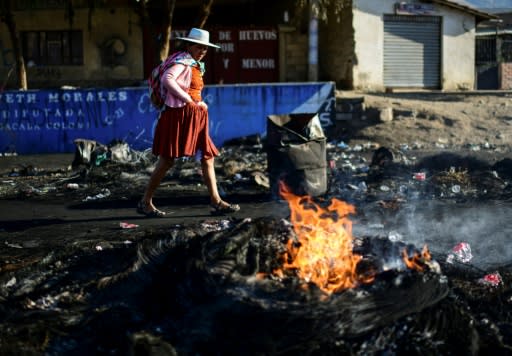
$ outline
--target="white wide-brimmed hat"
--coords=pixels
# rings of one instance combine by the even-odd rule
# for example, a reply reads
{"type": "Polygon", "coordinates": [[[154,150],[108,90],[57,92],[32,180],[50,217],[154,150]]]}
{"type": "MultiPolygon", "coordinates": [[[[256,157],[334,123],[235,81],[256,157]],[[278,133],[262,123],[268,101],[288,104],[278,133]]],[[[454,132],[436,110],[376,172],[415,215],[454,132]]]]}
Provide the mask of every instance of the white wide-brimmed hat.
{"type": "Polygon", "coordinates": [[[219,48],[221,47],[209,42],[209,33],[208,31],[197,28],[191,28],[187,36],[185,37],[177,37],[176,39],[200,44],[212,47],[219,48]]]}

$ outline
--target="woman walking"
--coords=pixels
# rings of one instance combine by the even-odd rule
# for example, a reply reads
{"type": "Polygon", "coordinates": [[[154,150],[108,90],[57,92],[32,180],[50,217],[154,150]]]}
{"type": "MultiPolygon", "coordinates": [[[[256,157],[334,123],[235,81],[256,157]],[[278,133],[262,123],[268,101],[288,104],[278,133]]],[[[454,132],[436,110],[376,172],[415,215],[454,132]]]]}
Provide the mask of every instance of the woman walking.
{"type": "Polygon", "coordinates": [[[137,212],[148,217],[164,217],[165,213],[154,206],[153,199],[154,193],[169,169],[173,166],[175,159],[179,157],[194,156],[201,151],[201,166],[204,180],[210,196],[211,214],[220,215],[236,212],[241,208],[237,205],[222,201],[218,191],[214,163],[214,157],[218,156],[219,152],[209,136],[208,113],[207,104],[202,100],[201,93],[204,86],[203,79],[204,65],[201,61],[206,54],[209,47],[220,47],[209,42],[209,32],[198,28],[192,28],[186,37],[177,37],[185,43],[185,50],[173,53],[169,59],[171,63],[170,67],[163,73],[161,80],[163,93],[165,93],[165,108],[161,113],[154,135],[152,153],[158,156],[158,161],[147,185],[142,199],[137,206],[137,212]]]}

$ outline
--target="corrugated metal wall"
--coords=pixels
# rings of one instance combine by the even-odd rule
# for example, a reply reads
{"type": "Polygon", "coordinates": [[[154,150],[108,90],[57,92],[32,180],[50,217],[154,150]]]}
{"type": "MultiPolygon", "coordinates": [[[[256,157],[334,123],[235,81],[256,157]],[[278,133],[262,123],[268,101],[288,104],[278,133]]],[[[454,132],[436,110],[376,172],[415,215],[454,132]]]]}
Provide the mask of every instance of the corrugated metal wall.
{"type": "Polygon", "coordinates": [[[431,88],[440,88],[441,38],[441,17],[426,16],[384,15],[384,86],[389,87],[408,87],[431,88]]]}

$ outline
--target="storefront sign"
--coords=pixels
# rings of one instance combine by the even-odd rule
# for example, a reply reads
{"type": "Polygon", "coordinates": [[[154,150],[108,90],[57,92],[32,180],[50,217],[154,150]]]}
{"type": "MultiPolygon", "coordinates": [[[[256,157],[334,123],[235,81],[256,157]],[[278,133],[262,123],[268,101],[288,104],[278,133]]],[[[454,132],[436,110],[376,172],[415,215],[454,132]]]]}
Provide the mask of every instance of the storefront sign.
{"type": "Polygon", "coordinates": [[[395,4],[395,14],[402,15],[433,15],[437,12],[433,4],[425,4],[411,3],[401,2],[395,4]]]}
{"type": "MultiPolygon", "coordinates": [[[[278,63],[279,51],[278,31],[273,27],[238,28],[230,27],[218,27],[209,29],[211,41],[221,47],[217,49],[210,49],[204,60],[206,65],[206,71],[204,79],[205,83],[210,84],[260,83],[265,82],[277,82],[279,78],[279,67],[278,63]]],[[[172,37],[182,37],[186,30],[174,29],[172,37]]]]}

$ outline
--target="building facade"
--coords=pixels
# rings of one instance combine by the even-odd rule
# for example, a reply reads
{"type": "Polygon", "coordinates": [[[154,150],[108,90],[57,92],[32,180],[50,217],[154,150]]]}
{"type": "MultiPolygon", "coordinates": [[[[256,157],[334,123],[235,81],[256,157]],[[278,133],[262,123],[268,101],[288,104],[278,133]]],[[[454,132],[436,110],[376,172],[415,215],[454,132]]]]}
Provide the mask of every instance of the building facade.
{"type": "Polygon", "coordinates": [[[488,90],[512,90],[512,12],[509,10],[502,10],[495,13],[500,19],[483,22],[477,29],[476,50],[477,89],[488,90]]]}
{"type": "MultiPolygon", "coordinates": [[[[447,0],[426,1],[360,0],[345,1],[342,11],[327,11],[320,17],[307,12],[295,13],[295,1],[250,0],[242,2],[227,0],[217,0],[205,26],[211,33],[211,39],[220,45],[222,49],[210,51],[207,58],[206,83],[213,84],[272,82],[335,81],[339,88],[372,91],[381,91],[396,88],[418,88],[452,90],[475,89],[475,30],[479,21],[493,16],[447,0]],[[293,16],[301,21],[290,21],[293,16]]],[[[42,88],[68,86],[99,87],[140,86],[156,63],[155,45],[163,33],[158,23],[145,21],[137,14],[131,1],[92,1],[98,5],[91,8],[89,0],[14,1],[13,11],[26,63],[29,88],[42,88]]],[[[5,87],[16,88],[16,79],[13,71],[15,60],[10,38],[5,24],[0,23],[0,75],[5,87]]],[[[201,1],[178,1],[173,20],[173,36],[184,36],[201,1]]],[[[153,8],[152,13],[158,13],[158,8],[153,8]]]]}
{"type": "Polygon", "coordinates": [[[437,1],[429,2],[417,1],[399,2],[391,0],[374,1],[370,0],[355,0],[353,10],[354,46],[352,76],[354,89],[379,91],[396,88],[418,88],[452,90],[469,90],[475,88],[475,32],[477,21],[487,17],[484,13],[446,1],[437,1]]]}
{"type": "MultiPolygon", "coordinates": [[[[71,11],[62,1],[38,1],[35,6],[26,1],[19,1],[13,7],[13,13],[26,66],[29,89],[66,86],[102,86],[112,83],[120,86],[137,84],[142,78],[142,59],[143,41],[136,14],[129,6],[118,5],[113,7],[96,7],[92,9],[85,4],[77,3],[71,11]]],[[[16,81],[15,75],[11,69],[15,66],[16,61],[13,48],[7,28],[2,22],[0,34],[0,47],[2,55],[0,59],[0,74],[2,79],[8,77],[8,86],[13,87],[16,81]]]]}

